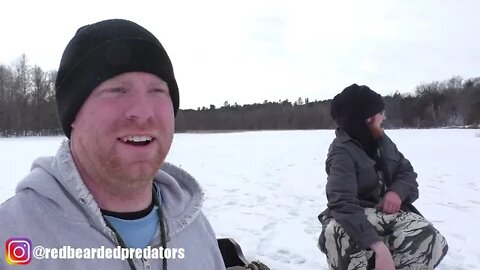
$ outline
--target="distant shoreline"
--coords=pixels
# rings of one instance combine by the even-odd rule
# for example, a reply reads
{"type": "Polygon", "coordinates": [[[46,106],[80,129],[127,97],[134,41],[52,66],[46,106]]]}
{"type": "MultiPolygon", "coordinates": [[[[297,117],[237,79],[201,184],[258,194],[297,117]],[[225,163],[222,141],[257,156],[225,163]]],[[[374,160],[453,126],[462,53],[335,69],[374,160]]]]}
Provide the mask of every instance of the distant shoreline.
{"type": "MultiPolygon", "coordinates": [[[[221,130],[187,130],[175,131],[175,134],[214,134],[237,133],[251,132],[274,131],[305,131],[326,130],[324,131],[330,130],[332,131],[336,129],[334,128],[328,129],[243,129],[221,130]]],[[[480,126],[449,126],[447,127],[421,128],[385,128],[385,130],[428,130],[441,129],[445,130],[452,129],[450,130],[461,129],[465,129],[480,130],[480,126]]],[[[28,134],[24,135],[10,135],[8,136],[0,135],[0,138],[12,138],[35,137],[54,137],[63,136],[63,134],[28,134]]]]}

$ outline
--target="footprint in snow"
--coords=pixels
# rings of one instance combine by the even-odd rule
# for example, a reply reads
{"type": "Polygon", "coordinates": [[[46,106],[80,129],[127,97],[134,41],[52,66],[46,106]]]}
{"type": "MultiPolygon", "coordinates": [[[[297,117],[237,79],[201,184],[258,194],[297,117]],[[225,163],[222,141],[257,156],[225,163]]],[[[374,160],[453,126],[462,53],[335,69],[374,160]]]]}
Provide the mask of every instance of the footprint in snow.
{"type": "MultiPolygon", "coordinates": [[[[480,202],[479,201],[469,200],[468,201],[474,204],[480,205],[480,202]]],[[[1,189],[1,188],[0,187],[0,189],[1,189]]]]}
{"type": "Polygon", "coordinates": [[[290,209],[288,212],[289,215],[294,217],[298,217],[299,215],[298,210],[294,209],[290,209]]]}
{"type": "Polygon", "coordinates": [[[427,185],[427,188],[431,189],[440,190],[442,190],[438,187],[433,185],[427,185]]]}
{"type": "Polygon", "coordinates": [[[315,237],[319,237],[317,236],[320,235],[321,231],[321,227],[320,229],[312,227],[306,227],[304,231],[306,233],[310,235],[315,235],[315,237]]]}
{"type": "Polygon", "coordinates": [[[289,264],[302,264],[306,262],[306,259],[299,255],[294,253],[292,253],[288,250],[280,249],[275,252],[267,254],[267,256],[277,261],[289,264]]]}
{"type": "Polygon", "coordinates": [[[236,205],[237,203],[237,201],[235,200],[231,200],[227,202],[226,201],[225,205],[230,206],[236,205]]]}
{"type": "Polygon", "coordinates": [[[276,225],[276,223],[271,222],[267,224],[263,227],[263,229],[261,230],[265,231],[273,229],[276,225]]]}
{"type": "Polygon", "coordinates": [[[471,212],[468,210],[472,207],[470,206],[463,206],[452,202],[449,202],[445,203],[437,203],[437,205],[443,206],[458,210],[464,212],[471,212]]]}
{"type": "Polygon", "coordinates": [[[451,236],[462,241],[466,241],[466,237],[459,234],[454,233],[450,233],[450,237],[451,236]]]}
{"type": "Polygon", "coordinates": [[[266,201],[267,197],[265,196],[258,196],[257,194],[256,199],[258,203],[262,203],[266,201]]]}

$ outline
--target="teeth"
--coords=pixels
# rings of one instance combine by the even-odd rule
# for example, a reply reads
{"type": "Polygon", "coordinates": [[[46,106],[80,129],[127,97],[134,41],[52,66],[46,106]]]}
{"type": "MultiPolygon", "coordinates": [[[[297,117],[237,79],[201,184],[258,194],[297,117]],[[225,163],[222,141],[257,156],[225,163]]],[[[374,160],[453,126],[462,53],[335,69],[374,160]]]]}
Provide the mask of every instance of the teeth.
{"type": "Polygon", "coordinates": [[[122,141],[126,142],[128,141],[139,142],[143,142],[148,141],[148,142],[152,140],[152,137],[148,136],[142,136],[135,135],[131,136],[127,136],[122,138],[122,141]]]}

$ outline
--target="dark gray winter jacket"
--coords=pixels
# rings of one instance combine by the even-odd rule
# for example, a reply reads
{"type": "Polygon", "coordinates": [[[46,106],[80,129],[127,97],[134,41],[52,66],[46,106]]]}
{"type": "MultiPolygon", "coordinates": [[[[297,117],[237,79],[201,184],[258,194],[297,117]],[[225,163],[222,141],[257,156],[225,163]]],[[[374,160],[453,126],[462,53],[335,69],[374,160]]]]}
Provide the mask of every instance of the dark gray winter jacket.
{"type": "Polygon", "coordinates": [[[353,139],[341,129],[337,128],[336,137],[330,146],[326,162],[326,171],[328,175],[326,187],[326,193],[328,202],[327,209],[319,217],[321,221],[327,218],[334,218],[344,229],[347,233],[363,250],[373,243],[381,240],[373,226],[367,219],[364,213],[364,208],[377,207],[386,191],[395,191],[400,197],[402,201],[402,210],[411,211],[411,203],[418,198],[418,185],[416,181],[417,176],[408,160],[398,151],[396,146],[386,134],[379,142],[379,149],[383,162],[383,173],[375,170],[375,161],[368,156],[359,142],[353,139]]]}

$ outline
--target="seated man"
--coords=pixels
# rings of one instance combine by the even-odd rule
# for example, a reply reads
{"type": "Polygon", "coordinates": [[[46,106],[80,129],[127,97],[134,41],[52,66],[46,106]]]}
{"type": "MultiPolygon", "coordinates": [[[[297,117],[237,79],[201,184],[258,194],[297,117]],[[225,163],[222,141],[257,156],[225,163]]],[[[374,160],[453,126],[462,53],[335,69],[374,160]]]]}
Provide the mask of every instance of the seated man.
{"type": "Polygon", "coordinates": [[[67,46],[63,54],[55,84],[56,101],[62,128],[67,138],[54,156],[36,159],[29,175],[16,187],[16,195],[0,205],[0,269],[19,269],[14,264],[28,264],[27,269],[184,269],[226,269],[214,233],[202,211],[203,193],[197,181],[184,170],[164,162],[173,141],[175,116],[179,107],[179,93],[172,66],[166,51],[154,35],[136,23],[124,20],[106,20],[80,28],[67,46]],[[76,249],[75,258],[65,259],[35,259],[30,257],[32,250],[26,247],[30,245],[59,249],[66,246],[76,249]],[[113,258],[111,252],[121,246],[122,251],[136,248],[146,253],[127,253],[129,257],[113,258]],[[98,249],[96,253],[87,250],[98,249]]]}
{"type": "Polygon", "coordinates": [[[328,202],[327,209],[320,214],[319,218],[323,226],[318,245],[327,258],[330,269],[340,270],[355,269],[379,269],[383,270],[406,269],[432,269],[438,265],[448,250],[446,239],[411,205],[418,197],[418,185],[416,181],[417,176],[408,160],[397,150],[396,146],[384,132],[381,125],[385,118],[384,102],[381,96],[367,87],[353,84],[334,97],[331,106],[331,115],[338,125],[335,138],[330,146],[326,162],[326,171],[328,175],[326,187],[326,194],[328,202]]]}

